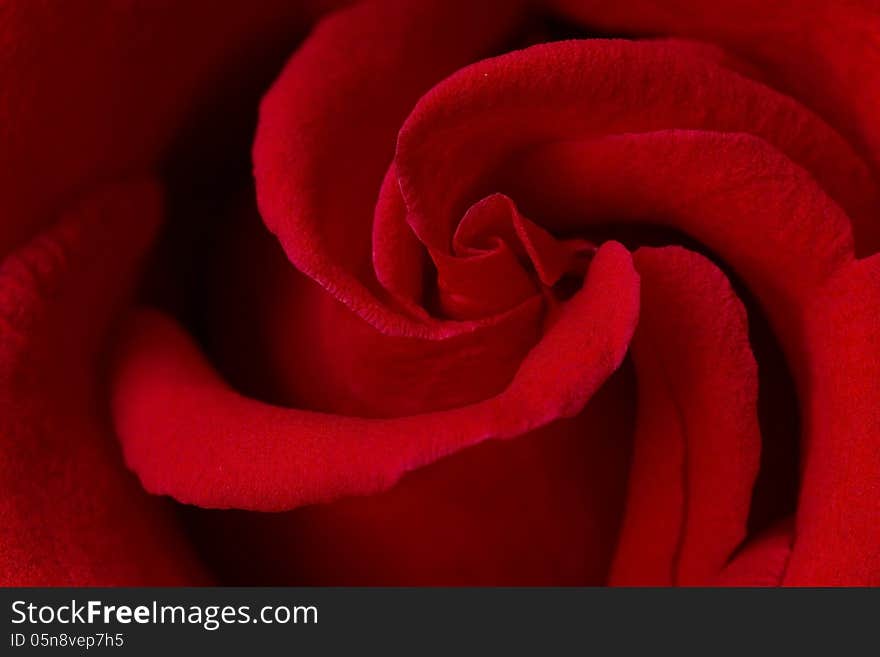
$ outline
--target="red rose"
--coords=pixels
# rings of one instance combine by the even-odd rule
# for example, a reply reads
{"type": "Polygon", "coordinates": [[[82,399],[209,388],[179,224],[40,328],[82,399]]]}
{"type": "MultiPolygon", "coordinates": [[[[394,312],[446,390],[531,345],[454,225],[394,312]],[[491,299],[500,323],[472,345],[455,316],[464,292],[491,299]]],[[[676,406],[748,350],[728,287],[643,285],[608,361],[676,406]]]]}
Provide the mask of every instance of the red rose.
{"type": "Polygon", "coordinates": [[[376,0],[341,9],[334,2],[42,3],[10,0],[0,6],[0,330],[0,578],[4,584],[794,584],[880,584],[880,258],[880,6],[875,2],[667,2],[376,0]]]}

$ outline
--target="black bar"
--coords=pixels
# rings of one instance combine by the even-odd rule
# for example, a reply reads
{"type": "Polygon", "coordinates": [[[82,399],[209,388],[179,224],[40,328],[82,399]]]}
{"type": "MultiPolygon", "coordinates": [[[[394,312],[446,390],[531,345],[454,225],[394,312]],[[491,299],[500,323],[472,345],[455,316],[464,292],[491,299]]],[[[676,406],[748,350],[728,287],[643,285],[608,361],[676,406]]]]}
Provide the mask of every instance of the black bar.
{"type": "Polygon", "coordinates": [[[858,653],[875,654],[880,633],[880,589],[594,589],[350,588],[56,588],[52,589],[4,588],[2,594],[4,626],[0,654],[169,654],[340,655],[505,654],[563,655],[652,654],[689,647],[710,655],[736,647],[747,655],[775,650],[787,655],[800,646],[814,654],[839,654],[846,645],[862,646],[858,653]]]}

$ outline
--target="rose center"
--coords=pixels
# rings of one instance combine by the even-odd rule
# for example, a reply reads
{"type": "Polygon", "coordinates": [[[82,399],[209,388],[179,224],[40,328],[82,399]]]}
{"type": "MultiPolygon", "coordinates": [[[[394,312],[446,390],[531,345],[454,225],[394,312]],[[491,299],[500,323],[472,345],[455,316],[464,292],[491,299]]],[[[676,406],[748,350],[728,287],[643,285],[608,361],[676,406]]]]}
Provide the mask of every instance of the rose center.
{"type": "Polygon", "coordinates": [[[469,208],[454,232],[449,252],[433,252],[432,257],[437,268],[437,296],[440,313],[454,319],[474,319],[507,310],[537,294],[542,294],[551,301],[568,296],[579,284],[597,247],[593,243],[580,239],[559,239],[520,213],[511,199],[505,195],[495,194],[484,198],[469,208]]]}

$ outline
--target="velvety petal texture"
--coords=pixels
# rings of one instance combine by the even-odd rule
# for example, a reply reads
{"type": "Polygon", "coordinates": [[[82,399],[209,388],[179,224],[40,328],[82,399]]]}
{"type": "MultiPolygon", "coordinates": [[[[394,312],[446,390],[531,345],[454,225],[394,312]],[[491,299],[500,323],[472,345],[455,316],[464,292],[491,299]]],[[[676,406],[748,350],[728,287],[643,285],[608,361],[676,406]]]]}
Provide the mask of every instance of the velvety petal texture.
{"type": "Polygon", "coordinates": [[[0,506],[0,581],[7,585],[176,585],[203,584],[211,581],[185,538],[167,502],[144,495],[135,478],[124,470],[105,403],[103,348],[121,302],[130,292],[131,283],[161,216],[161,194],[156,183],[145,180],[109,185],[72,205],[52,228],[6,259],[0,269],[0,426],[0,480],[4,483],[0,506]],[[122,215],[132,221],[128,226],[118,220],[122,215]]]}
{"type": "Polygon", "coordinates": [[[642,282],[641,318],[632,347],[638,383],[639,404],[629,497],[611,579],[614,584],[655,585],[707,583],[721,571],[745,536],[751,493],[759,463],[760,439],[757,412],[757,369],[748,345],[745,312],[722,273],[701,257],[676,247],[638,250],[635,256],[642,282]]]}
{"type": "Polygon", "coordinates": [[[880,74],[880,7],[874,0],[782,2],[442,0],[279,3],[125,2],[75,8],[44,2],[0,4],[0,90],[0,137],[0,365],[0,575],[4,583],[388,585],[880,585],[880,74]]]}
{"type": "Polygon", "coordinates": [[[515,436],[560,417],[575,415],[621,362],[636,322],[638,281],[628,253],[619,245],[610,242],[598,253],[582,290],[571,300],[538,345],[527,355],[510,384],[500,394],[479,403],[452,410],[391,419],[366,419],[277,408],[241,397],[227,388],[198,353],[189,339],[168,319],[150,312],[136,316],[123,344],[114,385],[115,421],[129,462],[149,490],[202,506],[281,510],[352,494],[366,494],[384,490],[398,479],[402,473],[482,440],[515,436]]]}
{"type": "Polygon", "coordinates": [[[234,61],[243,71],[301,33],[320,8],[316,5],[207,3],[145,3],[129,1],[88,3],[0,2],[0,243],[0,585],[193,585],[216,581],[201,562],[170,502],[149,497],[125,467],[110,419],[107,365],[119,314],[126,312],[165,213],[163,189],[154,172],[207,100],[247,89],[248,79],[229,71],[234,61]]]}

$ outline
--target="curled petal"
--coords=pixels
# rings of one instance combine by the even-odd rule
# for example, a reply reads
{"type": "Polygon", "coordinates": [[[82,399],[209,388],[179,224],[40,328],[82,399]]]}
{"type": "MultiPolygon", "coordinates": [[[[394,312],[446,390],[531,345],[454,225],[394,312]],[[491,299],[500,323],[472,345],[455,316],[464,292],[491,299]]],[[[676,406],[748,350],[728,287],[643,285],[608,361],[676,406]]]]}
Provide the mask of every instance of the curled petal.
{"type": "MultiPolygon", "coordinates": [[[[397,130],[416,101],[433,83],[473,60],[491,54],[512,37],[524,16],[524,2],[501,0],[481,3],[441,0],[414,3],[396,0],[363,3],[326,19],[295,54],[263,101],[253,153],[259,210],[268,228],[275,234],[291,262],[383,333],[436,338],[474,330],[467,322],[441,326],[415,321],[376,302],[377,285],[371,263],[384,257],[371,254],[372,209],[394,151],[397,130]]],[[[389,236],[374,243],[373,248],[393,248],[412,243],[405,237],[389,236]]],[[[404,255],[408,265],[418,256],[404,255]]]]}
{"type": "Polygon", "coordinates": [[[760,440],[757,413],[757,369],[749,347],[745,311],[722,273],[702,257],[677,247],[638,250],[634,257],[642,282],[640,322],[632,346],[638,384],[639,404],[628,502],[611,576],[612,584],[668,585],[710,583],[721,571],[745,535],[752,490],[759,464],[760,440]]]}
{"type": "Polygon", "coordinates": [[[559,420],[509,441],[489,440],[404,475],[396,485],[382,493],[344,498],[328,504],[313,504],[285,513],[201,510],[191,513],[199,540],[208,547],[228,583],[342,586],[363,585],[393,586],[436,585],[600,585],[605,583],[621,517],[628,468],[635,403],[631,367],[621,368],[574,418],[559,420]],[[229,535],[247,536],[247,541],[228,541],[229,535]]]}
{"type": "Polygon", "coordinates": [[[577,414],[593,393],[621,363],[635,325],[638,305],[638,282],[628,254],[619,244],[608,243],[597,253],[582,290],[566,304],[557,321],[524,360],[510,384],[498,396],[458,409],[387,420],[372,420],[273,407],[234,393],[217,375],[191,341],[173,321],[155,312],[140,312],[127,330],[117,362],[113,403],[115,423],[129,464],[151,492],[171,495],[180,501],[208,507],[232,507],[257,510],[283,510],[348,495],[373,493],[387,489],[406,472],[485,439],[512,437],[561,417],[577,414]]]}
{"type": "MultiPolygon", "coordinates": [[[[726,0],[709,4],[698,0],[680,0],[674,3],[658,3],[647,0],[623,0],[612,3],[584,2],[580,0],[547,0],[546,4],[565,16],[586,26],[631,34],[636,33],[677,35],[719,44],[749,61],[771,85],[790,93],[821,112],[836,128],[849,137],[872,161],[875,173],[880,173],[880,130],[876,118],[880,87],[876,72],[880,65],[880,53],[876,46],[880,25],[880,7],[875,0],[854,0],[844,3],[833,0],[805,0],[796,4],[765,2],[758,0],[726,0]]],[[[876,227],[872,237],[877,240],[876,227]]]]}
{"type": "Polygon", "coordinates": [[[0,581],[5,585],[187,585],[205,583],[208,579],[166,504],[145,494],[133,476],[126,471],[104,407],[103,346],[115,312],[132,285],[141,258],[155,231],[161,211],[161,195],[153,182],[143,181],[105,186],[70,209],[54,227],[8,257],[0,267],[0,521],[0,581]]]}
{"type": "MultiPolygon", "coordinates": [[[[450,76],[421,99],[401,129],[394,160],[411,227],[428,249],[439,250],[447,244],[464,209],[486,193],[484,188],[492,184],[492,173],[520,153],[553,142],[587,140],[611,134],[680,130],[746,133],[769,144],[807,172],[819,183],[821,189],[844,209],[858,225],[872,225],[878,203],[877,188],[866,165],[843,138],[814,114],[789,98],[702,57],[694,57],[675,42],[641,42],[590,40],[544,44],[479,62],[450,76]]],[[[548,174],[523,182],[523,191],[540,190],[548,174]]],[[[540,221],[540,216],[530,208],[523,208],[530,217],[540,221]]],[[[519,203],[518,190],[512,189],[509,195],[519,203]]]]}
{"type": "Polygon", "coordinates": [[[523,208],[542,207],[546,221],[559,230],[628,223],[657,224],[673,228],[699,241],[735,270],[753,291],[768,314],[795,369],[802,361],[803,312],[822,285],[853,260],[852,234],[847,216],[806,172],[766,142],[748,134],[674,130],[610,136],[592,140],[556,142],[523,156],[507,186],[519,191],[523,208]]]}

